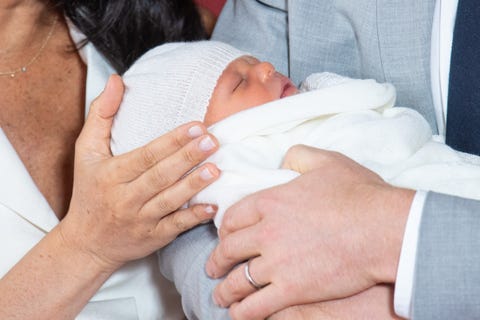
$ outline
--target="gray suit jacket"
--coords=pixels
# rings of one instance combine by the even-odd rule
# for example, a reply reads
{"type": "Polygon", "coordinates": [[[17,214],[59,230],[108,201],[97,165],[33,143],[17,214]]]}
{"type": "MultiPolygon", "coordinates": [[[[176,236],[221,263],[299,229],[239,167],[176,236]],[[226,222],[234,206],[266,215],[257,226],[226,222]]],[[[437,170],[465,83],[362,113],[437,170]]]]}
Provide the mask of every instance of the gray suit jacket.
{"type": "MultiPolygon", "coordinates": [[[[435,0],[232,0],[228,0],[215,29],[213,38],[230,43],[253,54],[260,59],[272,62],[280,72],[287,74],[297,83],[313,72],[329,71],[353,77],[373,78],[380,82],[391,82],[397,87],[397,105],[414,108],[426,117],[433,131],[437,131],[430,86],[430,55],[432,23],[435,0]]],[[[427,199],[421,226],[416,269],[414,303],[414,319],[480,319],[480,300],[475,300],[480,294],[480,237],[480,202],[431,193],[427,199]]],[[[210,296],[215,283],[205,276],[203,269],[207,257],[216,242],[215,232],[211,226],[202,226],[178,239],[161,253],[162,269],[166,276],[174,280],[183,298],[184,308],[190,318],[212,319],[226,317],[225,312],[213,306],[210,296]]]]}

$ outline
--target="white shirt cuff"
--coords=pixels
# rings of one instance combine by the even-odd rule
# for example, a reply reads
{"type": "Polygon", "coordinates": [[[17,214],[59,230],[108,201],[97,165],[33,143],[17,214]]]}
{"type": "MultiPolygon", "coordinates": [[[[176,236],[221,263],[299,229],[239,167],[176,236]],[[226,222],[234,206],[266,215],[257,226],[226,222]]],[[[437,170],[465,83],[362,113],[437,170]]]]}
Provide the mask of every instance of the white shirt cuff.
{"type": "Polygon", "coordinates": [[[394,297],[394,309],[396,314],[401,317],[408,319],[410,319],[412,315],[413,305],[413,294],[417,246],[421,219],[424,205],[427,193],[426,191],[417,191],[412,202],[406,225],[401,251],[395,286],[394,297]]]}

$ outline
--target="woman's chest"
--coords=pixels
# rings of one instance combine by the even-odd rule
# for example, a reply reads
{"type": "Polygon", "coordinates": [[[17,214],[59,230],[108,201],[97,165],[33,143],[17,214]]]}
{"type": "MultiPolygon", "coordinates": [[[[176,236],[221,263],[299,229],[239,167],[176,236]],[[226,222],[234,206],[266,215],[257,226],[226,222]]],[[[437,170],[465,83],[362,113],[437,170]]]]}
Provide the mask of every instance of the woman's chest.
{"type": "Polygon", "coordinates": [[[57,76],[39,77],[32,73],[19,75],[17,79],[0,79],[3,83],[0,87],[0,125],[2,129],[37,186],[59,218],[64,215],[68,207],[68,201],[70,197],[73,171],[74,143],[83,125],[85,88],[84,69],[81,64],[69,64],[69,67],[57,76]]]}

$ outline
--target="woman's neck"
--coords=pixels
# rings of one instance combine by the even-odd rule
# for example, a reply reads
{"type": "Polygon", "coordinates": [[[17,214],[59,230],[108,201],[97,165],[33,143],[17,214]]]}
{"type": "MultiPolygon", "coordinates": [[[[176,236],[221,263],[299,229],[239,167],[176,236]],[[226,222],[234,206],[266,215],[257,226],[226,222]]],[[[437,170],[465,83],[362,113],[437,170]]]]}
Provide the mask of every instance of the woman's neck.
{"type": "Polygon", "coordinates": [[[49,1],[43,0],[0,0],[0,62],[7,61],[13,57],[35,47],[41,41],[51,25],[54,18],[57,13],[49,1]]]}

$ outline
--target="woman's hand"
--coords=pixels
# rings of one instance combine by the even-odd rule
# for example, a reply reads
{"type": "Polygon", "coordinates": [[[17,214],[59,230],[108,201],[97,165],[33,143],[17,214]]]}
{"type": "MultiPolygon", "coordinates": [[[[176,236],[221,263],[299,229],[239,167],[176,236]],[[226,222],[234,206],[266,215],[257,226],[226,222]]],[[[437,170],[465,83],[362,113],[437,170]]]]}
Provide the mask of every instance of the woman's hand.
{"type": "Polygon", "coordinates": [[[217,149],[217,145],[213,137],[209,136],[201,123],[193,123],[185,125],[143,147],[121,156],[113,157],[110,152],[110,133],[113,117],[118,109],[123,93],[123,85],[119,76],[112,76],[105,90],[92,105],[87,120],[76,145],[75,165],[73,194],[67,216],[37,243],[9,272],[0,279],[0,319],[73,319],[115,270],[128,261],[143,257],[171,241],[181,232],[211,218],[216,209],[206,205],[201,205],[187,209],[179,209],[191,196],[215,180],[220,173],[213,164],[204,164],[188,175],[183,176],[217,149]]]}
{"type": "Polygon", "coordinates": [[[378,283],[393,282],[395,278],[405,223],[414,191],[395,188],[385,183],[379,176],[350,159],[338,153],[301,146],[290,149],[285,161],[285,167],[299,171],[302,175],[288,183],[248,196],[227,210],[219,232],[220,242],[207,262],[207,273],[214,278],[222,277],[235,265],[251,258],[249,273],[258,284],[267,285],[257,291],[247,280],[243,265],[233,270],[216,288],[213,295],[215,302],[224,307],[230,306],[230,313],[233,319],[262,319],[289,306],[311,303],[347,297],[365,290],[378,283]]]}
{"type": "Polygon", "coordinates": [[[183,176],[217,150],[217,143],[213,137],[207,134],[204,126],[200,123],[192,123],[184,125],[140,148],[123,155],[112,157],[110,150],[110,134],[113,118],[121,102],[123,87],[120,77],[112,76],[101,96],[94,101],[83,129],[77,141],[76,150],[73,194],[68,214],[61,224],[61,232],[66,244],[86,252],[106,269],[116,269],[129,260],[141,258],[166,245],[182,232],[212,218],[216,208],[206,205],[200,205],[185,209],[179,209],[189,198],[215,180],[219,175],[219,170],[212,164],[204,164],[186,176],[183,176]]]}

